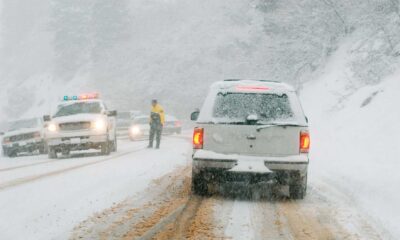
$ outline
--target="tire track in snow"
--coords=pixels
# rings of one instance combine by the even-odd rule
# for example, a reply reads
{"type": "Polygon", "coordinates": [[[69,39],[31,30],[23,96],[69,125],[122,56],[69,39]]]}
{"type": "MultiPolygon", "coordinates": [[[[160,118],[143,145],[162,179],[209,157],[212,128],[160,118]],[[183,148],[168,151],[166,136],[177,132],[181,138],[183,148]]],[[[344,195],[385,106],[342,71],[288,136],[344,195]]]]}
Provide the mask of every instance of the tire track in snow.
{"type": "Polygon", "coordinates": [[[143,147],[142,147],[141,148],[133,150],[118,154],[118,155],[111,156],[98,160],[87,163],[81,164],[71,167],[63,168],[59,170],[49,172],[42,174],[25,177],[10,181],[0,184],[0,191],[2,191],[9,188],[14,187],[32,182],[45,178],[54,176],[75,170],[90,166],[95,165],[115,159],[128,155],[132,153],[138,152],[143,150],[147,148],[143,147]]]}
{"type": "MultiPolygon", "coordinates": [[[[14,170],[18,170],[22,169],[36,166],[41,165],[46,165],[49,163],[59,163],[69,161],[74,158],[79,157],[79,158],[84,157],[84,154],[73,154],[75,155],[70,155],[70,157],[67,157],[49,160],[32,163],[19,165],[11,167],[2,168],[0,169],[0,173],[2,172],[6,172],[14,170]]],[[[99,152],[98,154],[91,156],[93,155],[89,156],[92,157],[101,156],[99,152]]]]}
{"type": "Polygon", "coordinates": [[[0,173],[3,172],[7,172],[9,171],[22,169],[36,166],[41,165],[45,165],[49,163],[58,163],[70,161],[75,158],[81,158],[90,156],[91,157],[96,157],[103,156],[99,153],[90,154],[84,153],[78,153],[76,154],[72,154],[68,157],[64,157],[56,159],[48,160],[32,163],[19,165],[10,167],[2,168],[0,169],[0,173]]]}
{"type": "Polygon", "coordinates": [[[353,211],[351,206],[341,197],[336,195],[333,189],[327,189],[321,184],[310,184],[309,193],[305,199],[296,201],[282,197],[270,199],[251,199],[236,197],[224,197],[216,195],[207,197],[192,196],[190,190],[190,171],[188,165],[184,170],[178,169],[167,176],[154,180],[154,184],[139,196],[145,200],[138,204],[141,200],[136,197],[112,210],[101,213],[98,220],[96,216],[90,227],[85,228],[86,224],[73,239],[161,239],[240,239],[244,237],[248,239],[319,239],[347,239],[351,240],[366,239],[384,239],[366,225],[366,220],[354,215],[358,211],[353,211]],[[353,226],[357,229],[349,229],[347,225],[353,226]],[[241,231],[248,231],[243,234],[237,234],[241,231]]]}
{"type": "Polygon", "coordinates": [[[71,239],[135,239],[141,237],[151,236],[155,234],[160,230],[180,213],[184,204],[186,203],[190,190],[190,166],[179,167],[173,171],[153,180],[151,184],[142,192],[131,197],[111,208],[105,210],[92,216],[75,227],[71,239]]]}
{"type": "Polygon", "coordinates": [[[252,204],[253,206],[251,210],[251,226],[254,228],[259,230],[255,232],[254,239],[286,239],[290,240],[294,239],[290,232],[287,228],[287,221],[283,218],[278,210],[277,205],[280,203],[269,201],[260,201],[252,204]]]}
{"type": "Polygon", "coordinates": [[[13,170],[25,168],[33,166],[43,165],[48,163],[55,162],[59,162],[61,161],[53,160],[46,160],[48,161],[43,161],[29,164],[25,164],[17,166],[5,168],[0,169],[0,172],[4,172],[13,170]]]}
{"type": "Polygon", "coordinates": [[[177,239],[225,239],[223,236],[223,232],[218,230],[222,228],[214,221],[214,211],[217,204],[216,199],[191,195],[185,204],[181,213],[176,218],[171,220],[169,225],[166,225],[164,229],[153,236],[144,238],[142,239],[156,239],[160,240],[177,239]]]}
{"type": "Polygon", "coordinates": [[[319,212],[319,217],[320,221],[329,224],[336,236],[340,236],[347,239],[368,239],[372,240],[387,239],[395,239],[384,228],[368,216],[368,213],[363,212],[358,206],[354,205],[354,201],[349,193],[347,194],[325,180],[320,179],[311,185],[311,193],[313,197],[310,202],[317,207],[313,210],[319,212]]]}
{"type": "MultiPolygon", "coordinates": [[[[86,220],[74,229],[71,239],[121,239],[125,240],[136,239],[207,239],[214,238],[223,239],[215,234],[215,228],[220,225],[213,222],[214,216],[214,210],[217,204],[222,206],[223,200],[213,198],[209,198],[191,195],[190,184],[190,166],[186,166],[155,180],[147,189],[138,196],[130,198],[114,207],[106,210],[86,220]]],[[[223,236],[223,231],[219,231],[221,236],[223,236]]]]}
{"type": "Polygon", "coordinates": [[[284,216],[287,221],[286,228],[290,231],[294,238],[294,239],[305,240],[333,239],[336,239],[337,237],[329,227],[319,221],[318,217],[314,215],[307,211],[302,210],[299,203],[292,201],[279,204],[278,208],[279,214],[284,216]]]}

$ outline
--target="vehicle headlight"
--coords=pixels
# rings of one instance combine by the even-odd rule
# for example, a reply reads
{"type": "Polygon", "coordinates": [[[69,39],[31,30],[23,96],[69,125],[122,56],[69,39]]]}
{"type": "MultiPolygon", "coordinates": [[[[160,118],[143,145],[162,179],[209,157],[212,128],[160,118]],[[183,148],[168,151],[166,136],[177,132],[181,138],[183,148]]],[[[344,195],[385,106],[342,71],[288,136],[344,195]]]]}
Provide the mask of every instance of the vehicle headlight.
{"type": "Polygon", "coordinates": [[[92,123],[92,128],[94,128],[96,130],[103,131],[101,130],[106,130],[107,125],[105,121],[101,119],[99,119],[92,123]]]}
{"type": "Polygon", "coordinates": [[[47,128],[48,130],[48,131],[52,132],[56,132],[57,130],[57,125],[53,123],[50,123],[47,128]]]}
{"type": "Polygon", "coordinates": [[[130,131],[132,135],[137,135],[141,133],[141,131],[139,127],[138,126],[134,126],[130,128],[130,131]]]}

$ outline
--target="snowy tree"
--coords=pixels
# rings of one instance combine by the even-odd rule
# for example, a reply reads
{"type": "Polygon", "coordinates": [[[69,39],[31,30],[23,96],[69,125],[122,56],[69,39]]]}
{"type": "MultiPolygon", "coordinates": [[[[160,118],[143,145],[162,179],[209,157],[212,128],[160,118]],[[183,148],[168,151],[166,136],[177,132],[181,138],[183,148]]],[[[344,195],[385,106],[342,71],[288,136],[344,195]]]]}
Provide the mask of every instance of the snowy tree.
{"type": "Polygon", "coordinates": [[[125,54],[130,50],[126,48],[131,36],[130,28],[131,20],[129,9],[129,0],[123,0],[113,1],[107,0],[97,0],[92,8],[91,28],[92,34],[92,41],[93,45],[91,49],[92,71],[94,75],[108,75],[108,77],[123,74],[123,68],[127,61],[125,54]]]}
{"type": "Polygon", "coordinates": [[[56,79],[60,79],[67,81],[74,77],[75,75],[90,63],[90,52],[92,31],[91,22],[91,13],[93,2],[93,0],[52,0],[51,5],[51,17],[50,28],[54,33],[54,37],[53,44],[55,52],[55,65],[54,74],[56,79]]]}

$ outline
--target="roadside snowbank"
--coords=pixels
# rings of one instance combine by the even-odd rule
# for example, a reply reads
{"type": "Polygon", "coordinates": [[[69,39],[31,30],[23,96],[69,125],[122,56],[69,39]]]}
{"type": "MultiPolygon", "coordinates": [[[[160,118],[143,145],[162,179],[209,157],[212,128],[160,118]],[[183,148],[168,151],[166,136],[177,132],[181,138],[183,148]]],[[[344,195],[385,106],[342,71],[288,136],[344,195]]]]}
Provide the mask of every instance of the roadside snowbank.
{"type": "Polygon", "coordinates": [[[310,180],[324,178],[332,187],[342,191],[355,200],[354,205],[361,207],[364,211],[377,220],[378,224],[386,227],[396,238],[400,238],[400,230],[397,226],[400,222],[400,193],[397,189],[400,182],[400,163],[399,159],[400,153],[400,128],[399,124],[400,112],[396,104],[400,102],[400,84],[398,80],[399,72],[377,85],[363,87],[356,90],[349,90],[349,79],[344,77],[345,73],[340,65],[336,65],[340,60],[345,61],[339,53],[338,58],[333,60],[332,69],[328,69],[323,77],[317,81],[311,82],[305,86],[301,94],[305,110],[309,115],[312,137],[312,143],[310,180]]]}

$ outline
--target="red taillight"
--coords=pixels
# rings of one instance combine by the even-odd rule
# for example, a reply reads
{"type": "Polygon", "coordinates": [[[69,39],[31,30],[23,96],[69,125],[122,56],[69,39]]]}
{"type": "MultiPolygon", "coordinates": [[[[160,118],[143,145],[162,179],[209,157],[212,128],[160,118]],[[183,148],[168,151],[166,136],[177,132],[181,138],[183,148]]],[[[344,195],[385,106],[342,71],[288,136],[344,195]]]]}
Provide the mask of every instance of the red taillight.
{"type": "Polygon", "coordinates": [[[300,133],[300,152],[303,153],[307,153],[309,152],[310,144],[310,137],[308,132],[304,131],[300,133]]]}
{"type": "Polygon", "coordinates": [[[181,122],[180,121],[176,121],[175,123],[175,127],[181,127],[181,122]]]}
{"type": "Polygon", "coordinates": [[[203,128],[196,128],[194,129],[193,138],[193,148],[196,149],[201,149],[203,148],[203,144],[204,130],[203,128]]]}

